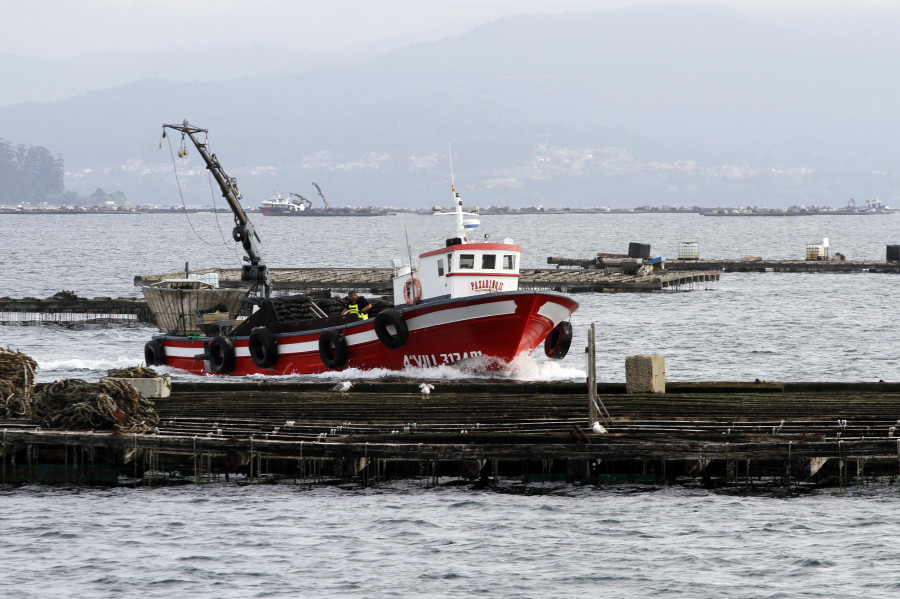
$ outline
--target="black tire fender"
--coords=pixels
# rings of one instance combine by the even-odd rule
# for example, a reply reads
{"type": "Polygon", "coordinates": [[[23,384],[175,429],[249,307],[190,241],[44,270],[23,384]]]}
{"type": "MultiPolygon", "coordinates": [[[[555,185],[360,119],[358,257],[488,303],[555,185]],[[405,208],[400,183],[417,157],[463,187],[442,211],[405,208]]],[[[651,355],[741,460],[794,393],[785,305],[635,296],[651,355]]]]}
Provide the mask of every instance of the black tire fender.
{"type": "Polygon", "coordinates": [[[222,375],[227,375],[234,369],[235,363],[235,355],[234,344],[230,338],[222,336],[216,336],[209,344],[208,352],[210,365],[212,372],[222,375]]]}
{"type": "Polygon", "coordinates": [[[338,331],[334,329],[330,329],[323,332],[319,339],[319,351],[320,357],[323,363],[328,369],[333,370],[341,369],[347,363],[349,355],[349,350],[347,342],[344,336],[338,331]]]}
{"type": "Polygon", "coordinates": [[[268,368],[274,365],[278,359],[277,341],[275,335],[265,327],[256,327],[251,332],[248,341],[249,352],[252,359],[258,368],[268,368]]]}
{"type": "Polygon", "coordinates": [[[163,342],[159,339],[152,339],[145,344],[144,353],[145,362],[148,367],[166,365],[167,361],[163,342]]]}
{"type": "Polygon", "coordinates": [[[379,340],[389,349],[397,349],[403,347],[407,342],[409,338],[409,331],[408,326],[402,316],[393,309],[389,309],[378,313],[374,320],[374,330],[379,340]],[[397,336],[392,336],[387,329],[389,325],[394,327],[397,336]]]}
{"type": "Polygon", "coordinates": [[[563,321],[553,328],[545,341],[544,348],[546,357],[553,359],[563,359],[567,354],[571,344],[573,333],[571,323],[567,321],[563,321]]]}

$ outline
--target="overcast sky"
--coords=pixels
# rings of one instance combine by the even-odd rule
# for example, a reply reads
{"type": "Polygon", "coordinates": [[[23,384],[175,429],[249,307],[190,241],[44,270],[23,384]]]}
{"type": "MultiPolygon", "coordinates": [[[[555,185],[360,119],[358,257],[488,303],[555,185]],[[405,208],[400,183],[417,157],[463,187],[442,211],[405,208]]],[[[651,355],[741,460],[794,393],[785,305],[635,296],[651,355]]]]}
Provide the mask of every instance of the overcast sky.
{"type": "MultiPolygon", "coordinates": [[[[0,0],[0,53],[40,58],[58,58],[95,50],[206,46],[237,46],[257,44],[318,50],[350,46],[390,37],[428,31],[435,38],[458,34],[477,24],[505,16],[525,13],[594,12],[653,2],[639,0],[0,0]]],[[[754,16],[792,24],[814,22],[837,28],[848,22],[847,15],[896,10],[898,0],[693,0],[698,3],[728,6],[754,16]]],[[[685,0],[656,0],[674,2],[685,0]]]]}

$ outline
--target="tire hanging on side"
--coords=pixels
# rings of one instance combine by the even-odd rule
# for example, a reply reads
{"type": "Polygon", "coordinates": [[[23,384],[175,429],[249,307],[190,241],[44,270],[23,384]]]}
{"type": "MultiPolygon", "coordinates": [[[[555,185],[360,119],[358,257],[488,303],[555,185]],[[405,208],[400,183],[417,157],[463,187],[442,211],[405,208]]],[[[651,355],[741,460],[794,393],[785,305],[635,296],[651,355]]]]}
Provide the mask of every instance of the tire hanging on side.
{"type": "Polygon", "coordinates": [[[265,327],[260,327],[252,329],[248,341],[249,354],[258,368],[268,368],[274,365],[278,359],[278,354],[277,343],[275,335],[265,327]]]}
{"type": "Polygon", "coordinates": [[[144,353],[144,361],[148,367],[166,365],[167,361],[163,342],[158,339],[152,339],[145,344],[144,353]]]}
{"type": "Polygon", "coordinates": [[[544,348],[546,357],[553,359],[563,359],[567,354],[571,344],[573,333],[571,323],[567,321],[563,321],[553,328],[545,341],[544,348]]]}
{"type": "Polygon", "coordinates": [[[387,309],[377,314],[374,320],[374,330],[379,340],[389,349],[397,349],[403,347],[407,342],[409,338],[409,330],[405,321],[402,316],[392,309],[387,309]],[[389,326],[393,326],[396,332],[396,336],[391,335],[387,328],[389,326]]]}
{"type": "Polygon", "coordinates": [[[319,339],[319,350],[320,358],[325,366],[331,370],[337,370],[342,368],[347,363],[349,355],[349,350],[347,342],[344,336],[338,330],[330,329],[323,332],[319,339]]]}
{"type": "Polygon", "coordinates": [[[234,368],[235,364],[235,354],[234,345],[230,338],[222,336],[216,336],[209,344],[208,351],[210,367],[215,374],[226,375],[230,373],[234,368]]]}

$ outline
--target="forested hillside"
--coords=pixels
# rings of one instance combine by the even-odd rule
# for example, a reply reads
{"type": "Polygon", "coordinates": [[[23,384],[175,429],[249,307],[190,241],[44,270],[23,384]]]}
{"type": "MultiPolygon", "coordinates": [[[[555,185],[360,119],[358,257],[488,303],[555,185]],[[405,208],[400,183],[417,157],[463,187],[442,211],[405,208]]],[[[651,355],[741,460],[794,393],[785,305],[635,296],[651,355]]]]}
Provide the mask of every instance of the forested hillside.
{"type": "Polygon", "coordinates": [[[40,146],[26,146],[22,144],[15,145],[0,138],[0,203],[19,203],[25,201],[38,202],[58,199],[64,195],[64,163],[61,155],[53,156],[48,149],[40,146]]]}

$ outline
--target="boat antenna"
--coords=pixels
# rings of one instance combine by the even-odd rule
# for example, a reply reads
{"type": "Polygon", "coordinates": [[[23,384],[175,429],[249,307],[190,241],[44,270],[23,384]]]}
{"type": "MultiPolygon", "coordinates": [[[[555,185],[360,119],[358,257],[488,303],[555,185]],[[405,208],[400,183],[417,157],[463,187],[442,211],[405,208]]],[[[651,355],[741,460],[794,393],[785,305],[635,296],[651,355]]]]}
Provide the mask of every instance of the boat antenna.
{"type": "Polygon", "coordinates": [[[448,152],[450,165],[451,183],[451,193],[455,192],[455,183],[453,167],[452,158],[452,149],[451,142],[448,141],[448,152]]]}
{"type": "Polygon", "coordinates": [[[409,241],[408,230],[408,226],[404,224],[404,228],[406,240],[406,246],[408,257],[411,279],[412,277],[412,267],[411,246],[409,241]]]}
{"type": "Polygon", "coordinates": [[[461,239],[463,243],[468,243],[467,230],[477,228],[480,224],[477,219],[469,219],[467,220],[463,217],[468,216],[478,217],[478,214],[473,212],[465,212],[463,209],[463,202],[459,194],[455,189],[455,179],[452,160],[452,148],[450,142],[448,142],[448,148],[451,177],[451,190],[454,207],[454,211],[449,213],[435,212],[435,215],[449,214],[455,216],[457,223],[457,236],[461,239]]]}

